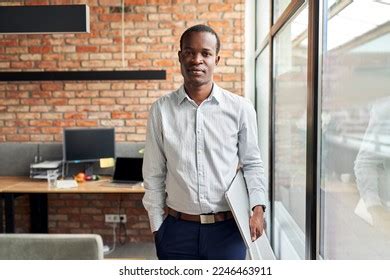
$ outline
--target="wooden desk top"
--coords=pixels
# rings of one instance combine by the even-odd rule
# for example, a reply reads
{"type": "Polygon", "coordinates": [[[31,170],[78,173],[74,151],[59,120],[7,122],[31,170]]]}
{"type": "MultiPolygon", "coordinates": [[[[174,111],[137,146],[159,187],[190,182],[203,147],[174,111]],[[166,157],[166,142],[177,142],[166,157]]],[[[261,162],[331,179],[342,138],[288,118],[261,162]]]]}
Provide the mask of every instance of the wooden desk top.
{"type": "Polygon", "coordinates": [[[14,184],[20,181],[19,177],[12,177],[4,176],[0,176],[0,192],[3,192],[4,190],[9,188],[14,184]]]}
{"type": "Polygon", "coordinates": [[[104,178],[98,181],[91,181],[78,184],[78,187],[74,188],[65,189],[49,188],[46,180],[34,180],[27,177],[16,177],[0,176],[0,192],[7,193],[73,193],[71,194],[80,193],[144,193],[144,189],[141,183],[130,187],[117,187],[109,181],[111,179],[104,178]]]}

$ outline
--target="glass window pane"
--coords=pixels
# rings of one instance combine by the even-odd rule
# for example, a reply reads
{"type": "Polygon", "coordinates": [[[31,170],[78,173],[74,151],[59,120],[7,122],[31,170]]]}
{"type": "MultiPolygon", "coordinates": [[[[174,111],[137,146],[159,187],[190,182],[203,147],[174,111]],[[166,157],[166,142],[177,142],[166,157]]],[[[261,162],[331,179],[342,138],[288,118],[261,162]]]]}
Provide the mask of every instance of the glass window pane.
{"type": "Polygon", "coordinates": [[[326,259],[390,259],[390,78],[390,6],[383,1],[356,1],[340,6],[346,1],[332,1],[327,8],[327,14],[332,16],[324,20],[322,82],[322,131],[321,172],[321,226],[320,254],[326,259]]]}
{"type": "Polygon", "coordinates": [[[269,8],[270,1],[268,0],[264,0],[260,1],[256,1],[256,28],[257,32],[256,41],[256,48],[259,48],[261,43],[263,42],[270,30],[270,6],[269,8]]]}
{"type": "MultiPolygon", "coordinates": [[[[259,56],[256,60],[256,109],[257,113],[258,133],[258,137],[261,154],[264,164],[265,170],[265,174],[269,174],[269,143],[268,139],[269,133],[269,69],[269,56],[270,54],[268,45],[259,56]]],[[[266,231],[269,237],[271,225],[270,222],[270,211],[266,211],[266,218],[268,226],[266,231]]],[[[269,201],[267,201],[266,208],[270,210],[269,201]]],[[[267,184],[268,187],[268,181],[267,184]]]]}
{"type": "Polygon", "coordinates": [[[273,22],[275,23],[280,15],[282,14],[291,1],[292,0],[274,0],[273,3],[273,22]]]}
{"type": "Polygon", "coordinates": [[[307,7],[306,5],[275,35],[274,48],[274,71],[273,75],[274,85],[275,127],[275,168],[274,172],[275,182],[274,204],[275,214],[274,228],[275,252],[279,259],[305,259],[305,235],[306,157],[306,120],[307,86],[307,34],[308,18],[301,15],[307,15],[307,7]]]}

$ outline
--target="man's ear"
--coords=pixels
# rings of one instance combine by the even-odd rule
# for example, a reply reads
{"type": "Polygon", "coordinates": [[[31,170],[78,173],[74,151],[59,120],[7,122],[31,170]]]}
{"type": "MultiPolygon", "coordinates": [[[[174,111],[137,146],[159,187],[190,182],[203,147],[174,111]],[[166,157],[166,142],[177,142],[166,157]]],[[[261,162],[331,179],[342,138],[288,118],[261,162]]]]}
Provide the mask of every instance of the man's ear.
{"type": "Polygon", "coordinates": [[[217,66],[220,60],[220,56],[216,56],[215,63],[217,66]]]}
{"type": "Polygon", "coordinates": [[[178,51],[178,56],[180,64],[181,62],[181,51],[178,51]]]}

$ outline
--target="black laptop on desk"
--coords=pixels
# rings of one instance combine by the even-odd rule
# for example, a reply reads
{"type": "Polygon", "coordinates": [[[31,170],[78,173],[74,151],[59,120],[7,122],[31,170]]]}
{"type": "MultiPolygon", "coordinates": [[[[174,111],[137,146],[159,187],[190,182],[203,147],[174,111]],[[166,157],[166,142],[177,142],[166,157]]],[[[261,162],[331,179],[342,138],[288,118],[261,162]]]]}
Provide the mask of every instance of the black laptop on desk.
{"type": "Polygon", "coordinates": [[[116,157],[114,173],[112,182],[116,184],[137,184],[143,182],[142,171],[143,158],[116,157]]]}

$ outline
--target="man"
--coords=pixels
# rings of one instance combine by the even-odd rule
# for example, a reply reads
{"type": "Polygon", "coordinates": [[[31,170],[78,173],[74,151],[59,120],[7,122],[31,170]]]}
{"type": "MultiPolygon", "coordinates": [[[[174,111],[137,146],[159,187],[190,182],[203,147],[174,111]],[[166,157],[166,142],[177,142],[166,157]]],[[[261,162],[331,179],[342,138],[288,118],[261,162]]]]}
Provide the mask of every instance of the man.
{"type": "Polygon", "coordinates": [[[245,259],[246,249],[224,196],[237,171],[237,166],[241,165],[246,180],[253,214],[250,220],[252,239],[256,239],[263,233],[263,214],[265,202],[265,183],[263,167],[256,139],[257,133],[255,112],[250,103],[243,98],[220,88],[213,81],[213,72],[220,59],[219,55],[220,41],[214,30],[204,25],[196,25],[186,30],[181,37],[178,55],[185,84],[177,90],[157,100],[151,107],[148,123],[143,170],[145,193],[143,203],[148,212],[151,228],[155,238],[156,248],[159,259],[245,259]],[[164,218],[164,207],[168,215],[164,218]]]}
{"type": "Polygon", "coordinates": [[[388,136],[390,133],[390,97],[386,97],[375,101],[371,109],[369,122],[366,130],[356,159],[354,164],[354,168],[358,190],[361,198],[355,209],[355,213],[361,217],[370,224],[374,226],[389,227],[390,223],[390,163],[389,154],[386,150],[388,136]],[[361,213],[367,213],[368,210],[368,217],[361,213]]]}

